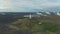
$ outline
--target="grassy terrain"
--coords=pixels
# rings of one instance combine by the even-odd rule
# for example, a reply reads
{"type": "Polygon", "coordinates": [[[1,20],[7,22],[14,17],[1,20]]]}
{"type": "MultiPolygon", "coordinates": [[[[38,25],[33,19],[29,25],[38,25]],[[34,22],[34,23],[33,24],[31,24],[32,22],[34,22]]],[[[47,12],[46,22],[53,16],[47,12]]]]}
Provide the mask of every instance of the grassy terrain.
{"type": "Polygon", "coordinates": [[[27,34],[31,33],[29,34],[60,34],[60,16],[54,15],[51,15],[47,16],[42,16],[38,18],[39,17],[35,17],[31,19],[27,18],[23,18],[19,19],[21,18],[17,16],[17,17],[13,18],[15,17],[6,17],[8,16],[4,17],[5,16],[2,17],[1,15],[0,20],[0,34],[21,34],[22,33],[27,34]],[[16,19],[18,17],[17,21],[16,19]],[[5,21],[5,19],[6,19],[6,20],[5,21]],[[2,21],[1,22],[1,20],[2,20],[2,21]]]}
{"type": "Polygon", "coordinates": [[[22,30],[27,31],[33,34],[49,34],[47,33],[52,34],[59,34],[58,31],[59,33],[59,28],[58,24],[47,21],[44,21],[42,22],[36,19],[32,19],[24,18],[25,19],[20,19],[17,21],[10,24],[9,26],[13,26],[11,27],[17,30],[17,31],[22,30]]]}

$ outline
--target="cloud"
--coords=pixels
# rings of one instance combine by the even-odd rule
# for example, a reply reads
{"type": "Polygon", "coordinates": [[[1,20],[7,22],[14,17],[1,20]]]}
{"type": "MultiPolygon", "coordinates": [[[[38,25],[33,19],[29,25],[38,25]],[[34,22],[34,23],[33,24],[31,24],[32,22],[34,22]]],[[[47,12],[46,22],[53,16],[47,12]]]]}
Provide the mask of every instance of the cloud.
{"type": "Polygon", "coordinates": [[[60,6],[60,1],[58,0],[14,0],[12,4],[13,4],[14,7],[25,7],[26,9],[26,7],[38,9],[41,8],[45,8],[57,6],[60,6]]]}
{"type": "Polygon", "coordinates": [[[56,6],[60,6],[60,1],[56,0],[55,1],[52,1],[52,0],[40,0],[40,1],[37,1],[37,0],[34,2],[36,4],[34,6],[38,8],[49,8],[49,7],[56,7],[56,6]],[[57,1],[55,2],[55,1],[57,1]]]}
{"type": "Polygon", "coordinates": [[[0,0],[0,9],[7,9],[11,8],[11,5],[9,0],[0,0]]]}
{"type": "Polygon", "coordinates": [[[0,9],[7,9],[5,10],[9,9],[8,12],[9,10],[14,11],[29,11],[33,9],[39,9],[44,8],[55,7],[59,6],[60,8],[60,0],[0,0],[0,9]]]}

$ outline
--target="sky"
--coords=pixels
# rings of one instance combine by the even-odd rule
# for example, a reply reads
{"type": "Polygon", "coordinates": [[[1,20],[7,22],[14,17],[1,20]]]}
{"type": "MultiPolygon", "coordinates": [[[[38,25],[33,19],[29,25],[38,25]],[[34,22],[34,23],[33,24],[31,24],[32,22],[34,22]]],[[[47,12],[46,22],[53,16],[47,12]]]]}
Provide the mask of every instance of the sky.
{"type": "Polygon", "coordinates": [[[47,8],[56,7],[60,7],[60,0],[0,0],[0,12],[24,12],[35,11],[32,9],[42,9],[45,8],[43,9],[47,8]]]}

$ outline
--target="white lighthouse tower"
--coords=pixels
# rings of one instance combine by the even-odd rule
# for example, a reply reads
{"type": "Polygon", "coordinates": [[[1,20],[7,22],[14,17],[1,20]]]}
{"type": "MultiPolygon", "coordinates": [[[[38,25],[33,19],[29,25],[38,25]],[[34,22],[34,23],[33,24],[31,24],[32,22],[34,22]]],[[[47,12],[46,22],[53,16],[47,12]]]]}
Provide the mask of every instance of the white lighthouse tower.
{"type": "Polygon", "coordinates": [[[29,16],[29,19],[33,18],[32,17],[31,13],[29,16]]]}

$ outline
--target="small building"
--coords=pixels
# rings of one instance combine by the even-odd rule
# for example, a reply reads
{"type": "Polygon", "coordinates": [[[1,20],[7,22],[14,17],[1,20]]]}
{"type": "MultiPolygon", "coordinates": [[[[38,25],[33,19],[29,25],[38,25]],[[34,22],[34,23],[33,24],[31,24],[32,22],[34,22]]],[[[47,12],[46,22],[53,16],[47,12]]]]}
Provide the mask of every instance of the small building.
{"type": "Polygon", "coordinates": [[[34,14],[30,15],[32,14],[28,15],[24,15],[24,17],[26,17],[30,19],[33,17],[38,17],[40,16],[35,14],[34,16],[34,14]]]}

